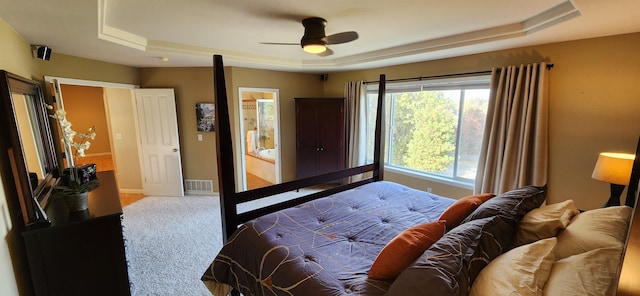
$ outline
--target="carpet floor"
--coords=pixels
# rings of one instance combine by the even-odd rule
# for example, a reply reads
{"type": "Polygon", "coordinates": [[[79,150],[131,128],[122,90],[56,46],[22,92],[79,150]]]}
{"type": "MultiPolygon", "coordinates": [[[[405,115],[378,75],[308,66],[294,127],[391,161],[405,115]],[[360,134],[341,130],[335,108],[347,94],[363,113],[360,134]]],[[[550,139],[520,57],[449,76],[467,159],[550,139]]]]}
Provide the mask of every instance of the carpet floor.
{"type": "Polygon", "coordinates": [[[147,197],[123,208],[124,236],[126,240],[126,251],[129,264],[129,273],[132,296],[155,295],[211,295],[200,279],[202,275],[222,246],[220,211],[218,197],[204,196],[187,196],[183,197],[147,197]]]}
{"type": "MultiPolygon", "coordinates": [[[[191,296],[212,295],[199,279],[222,247],[222,232],[219,196],[153,197],[149,196],[123,207],[123,224],[127,258],[129,263],[129,277],[131,284],[131,292],[133,296],[157,295],[161,296],[186,295],[191,296]]],[[[286,193],[264,199],[245,203],[238,206],[239,213],[308,194],[334,186],[333,183],[286,193]]]]}

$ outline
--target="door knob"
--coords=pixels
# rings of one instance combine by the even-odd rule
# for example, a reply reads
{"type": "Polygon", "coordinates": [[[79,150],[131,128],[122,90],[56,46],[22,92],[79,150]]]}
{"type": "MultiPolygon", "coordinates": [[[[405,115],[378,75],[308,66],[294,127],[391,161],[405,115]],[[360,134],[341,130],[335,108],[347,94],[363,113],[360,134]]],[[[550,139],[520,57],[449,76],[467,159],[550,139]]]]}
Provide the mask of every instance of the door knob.
{"type": "Polygon", "coordinates": [[[173,148],[172,151],[173,152],[178,152],[178,149],[177,148],[173,148]]]}

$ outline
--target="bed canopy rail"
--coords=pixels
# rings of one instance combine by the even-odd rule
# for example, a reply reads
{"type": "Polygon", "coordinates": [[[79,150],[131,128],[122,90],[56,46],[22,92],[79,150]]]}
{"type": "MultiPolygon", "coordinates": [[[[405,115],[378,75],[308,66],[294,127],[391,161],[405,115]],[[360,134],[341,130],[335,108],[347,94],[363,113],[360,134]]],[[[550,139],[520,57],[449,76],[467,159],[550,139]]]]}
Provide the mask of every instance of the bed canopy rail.
{"type": "Polygon", "coordinates": [[[218,165],[219,187],[223,233],[223,238],[225,242],[237,228],[241,224],[261,216],[286,208],[295,206],[305,202],[357,187],[369,183],[382,180],[384,164],[381,157],[384,133],[383,134],[384,112],[384,99],[386,87],[384,74],[380,75],[378,95],[378,106],[376,112],[376,117],[374,152],[374,158],[373,163],[288,182],[241,192],[236,192],[234,160],[234,156],[228,100],[224,70],[223,59],[221,55],[214,55],[213,60],[215,117],[217,158],[218,165]],[[370,172],[370,177],[363,178],[359,181],[343,184],[333,188],[239,214],[237,210],[238,204],[303,188],[336,180],[344,180],[349,177],[358,175],[370,172]]]}

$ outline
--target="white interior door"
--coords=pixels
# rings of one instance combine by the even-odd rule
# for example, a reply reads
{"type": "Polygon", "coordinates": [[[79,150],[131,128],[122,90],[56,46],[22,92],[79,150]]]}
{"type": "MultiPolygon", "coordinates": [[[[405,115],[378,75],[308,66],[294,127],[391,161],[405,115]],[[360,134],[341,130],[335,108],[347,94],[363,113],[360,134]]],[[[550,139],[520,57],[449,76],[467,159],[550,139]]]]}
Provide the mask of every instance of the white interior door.
{"type": "Polygon", "coordinates": [[[141,160],[144,172],[144,187],[145,195],[164,196],[183,196],[184,192],[176,110],[174,89],[134,89],[138,121],[138,127],[140,136],[141,160]]]}

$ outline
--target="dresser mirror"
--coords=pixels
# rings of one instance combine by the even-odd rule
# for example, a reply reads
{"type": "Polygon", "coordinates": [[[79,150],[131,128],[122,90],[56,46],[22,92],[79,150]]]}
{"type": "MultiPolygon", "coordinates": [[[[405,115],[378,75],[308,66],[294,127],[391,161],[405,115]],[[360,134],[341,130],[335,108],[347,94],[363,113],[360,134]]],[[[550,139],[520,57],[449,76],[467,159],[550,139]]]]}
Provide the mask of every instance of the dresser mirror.
{"type": "Polygon", "coordinates": [[[43,210],[49,201],[53,187],[58,182],[59,168],[49,114],[41,86],[38,82],[23,78],[5,71],[0,71],[1,84],[0,89],[0,96],[2,100],[2,113],[5,130],[3,137],[10,140],[6,145],[8,160],[15,183],[19,202],[20,210],[26,226],[48,222],[43,210]]]}

